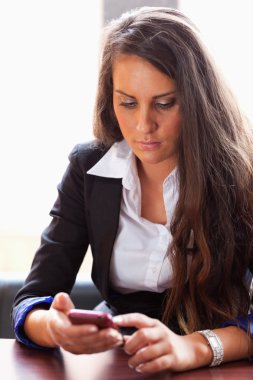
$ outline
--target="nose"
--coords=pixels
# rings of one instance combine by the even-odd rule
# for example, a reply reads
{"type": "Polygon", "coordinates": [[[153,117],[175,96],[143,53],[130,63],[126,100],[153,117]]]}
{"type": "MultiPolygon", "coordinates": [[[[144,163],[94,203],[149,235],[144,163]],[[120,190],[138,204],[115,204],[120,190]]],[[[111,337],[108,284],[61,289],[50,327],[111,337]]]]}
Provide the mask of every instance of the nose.
{"type": "Polygon", "coordinates": [[[136,128],[137,131],[142,133],[145,134],[149,134],[154,132],[157,128],[157,121],[156,121],[154,113],[147,107],[141,107],[137,113],[136,128]]]}

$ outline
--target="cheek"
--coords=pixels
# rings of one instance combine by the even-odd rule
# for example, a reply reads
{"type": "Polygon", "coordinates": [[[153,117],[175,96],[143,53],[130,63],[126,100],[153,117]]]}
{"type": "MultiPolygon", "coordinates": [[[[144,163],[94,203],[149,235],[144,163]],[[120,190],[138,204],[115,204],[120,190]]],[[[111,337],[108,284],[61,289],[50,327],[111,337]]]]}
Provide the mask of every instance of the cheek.
{"type": "Polygon", "coordinates": [[[119,106],[115,105],[115,103],[113,103],[113,107],[115,116],[119,124],[122,119],[122,112],[119,106]]]}
{"type": "Polygon", "coordinates": [[[178,119],[178,121],[175,125],[175,133],[177,136],[178,138],[181,134],[182,124],[181,117],[179,121],[178,119]]]}
{"type": "Polygon", "coordinates": [[[182,127],[182,118],[180,114],[176,114],[178,115],[175,115],[172,121],[170,130],[172,135],[178,138],[180,136],[182,127]]]}
{"type": "Polygon", "coordinates": [[[177,120],[179,121],[172,120],[174,121],[169,123],[165,123],[163,130],[163,137],[169,139],[167,140],[173,141],[178,140],[181,134],[181,121],[177,120]]]}
{"type": "Polygon", "coordinates": [[[132,124],[131,121],[131,117],[129,117],[129,114],[126,114],[123,109],[119,108],[120,107],[115,107],[114,110],[116,118],[118,122],[120,128],[122,132],[123,134],[123,132],[128,130],[130,125],[132,124]]]}

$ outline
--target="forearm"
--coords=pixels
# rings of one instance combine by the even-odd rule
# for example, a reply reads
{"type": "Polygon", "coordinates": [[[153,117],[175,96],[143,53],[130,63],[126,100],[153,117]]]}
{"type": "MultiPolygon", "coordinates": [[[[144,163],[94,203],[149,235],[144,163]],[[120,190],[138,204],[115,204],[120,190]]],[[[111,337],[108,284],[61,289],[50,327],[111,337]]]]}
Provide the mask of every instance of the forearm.
{"type": "Polygon", "coordinates": [[[49,332],[47,321],[48,310],[37,308],[39,309],[34,309],[30,312],[28,314],[25,320],[24,329],[24,331],[27,337],[33,342],[41,346],[54,348],[58,346],[54,343],[54,342],[49,332]]]}
{"type": "Polygon", "coordinates": [[[233,361],[244,359],[253,356],[253,339],[242,329],[238,327],[232,326],[227,327],[214,330],[220,338],[223,344],[224,348],[224,362],[233,361]]]}
{"type": "MultiPolygon", "coordinates": [[[[213,330],[218,336],[221,340],[224,350],[224,362],[234,361],[247,358],[253,355],[253,341],[245,331],[240,328],[233,326],[227,327],[213,330]]],[[[205,337],[203,337],[200,333],[196,332],[195,333],[187,335],[183,338],[186,340],[192,345],[193,359],[193,368],[201,367],[208,365],[212,362],[213,354],[212,350],[205,337]]]]}

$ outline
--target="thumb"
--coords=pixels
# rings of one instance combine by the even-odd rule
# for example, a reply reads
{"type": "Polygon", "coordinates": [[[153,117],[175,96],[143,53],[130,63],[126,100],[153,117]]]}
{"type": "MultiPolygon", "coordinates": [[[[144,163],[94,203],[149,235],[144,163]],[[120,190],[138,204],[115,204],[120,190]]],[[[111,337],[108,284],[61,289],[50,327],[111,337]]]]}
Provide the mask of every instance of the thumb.
{"type": "Polygon", "coordinates": [[[59,311],[61,311],[65,313],[71,309],[75,307],[71,299],[67,293],[63,293],[63,292],[56,294],[56,296],[55,296],[52,304],[51,307],[59,311]]]}

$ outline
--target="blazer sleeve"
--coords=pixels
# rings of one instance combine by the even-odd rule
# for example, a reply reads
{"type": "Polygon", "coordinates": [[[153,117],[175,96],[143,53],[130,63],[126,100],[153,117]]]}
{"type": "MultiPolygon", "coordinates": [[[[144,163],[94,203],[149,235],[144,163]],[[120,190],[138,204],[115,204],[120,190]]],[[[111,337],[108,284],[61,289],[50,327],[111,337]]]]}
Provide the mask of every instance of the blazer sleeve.
{"type": "Polygon", "coordinates": [[[86,220],[85,211],[84,186],[85,186],[85,168],[81,166],[78,157],[78,146],[76,146],[69,156],[70,162],[63,177],[61,182],[58,186],[58,197],[50,213],[52,220],[50,224],[43,232],[41,238],[41,244],[35,255],[30,272],[23,287],[17,294],[14,301],[14,307],[23,300],[29,297],[52,296],[61,291],[70,292],[75,282],[76,276],[87,250],[89,243],[89,237],[86,220]]]}

